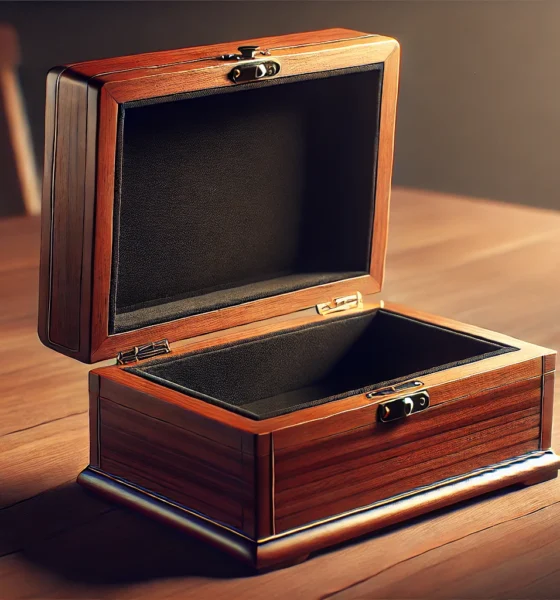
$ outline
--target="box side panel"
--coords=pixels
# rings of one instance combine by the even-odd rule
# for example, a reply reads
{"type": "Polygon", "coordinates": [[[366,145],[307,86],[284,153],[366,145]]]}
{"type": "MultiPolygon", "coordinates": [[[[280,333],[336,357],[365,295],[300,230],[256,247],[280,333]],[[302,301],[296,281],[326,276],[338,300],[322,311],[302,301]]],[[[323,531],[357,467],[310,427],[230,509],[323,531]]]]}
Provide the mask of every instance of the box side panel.
{"type": "Polygon", "coordinates": [[[540,445],[541,407],[541,375],[526,380],[440,404],[410,418],[390,423],[379,423],[374,418],[370,424],[348,431],[276,451],[274,456],[275,488],[275,521],[277,533],[361,507],[426,485],[538,449],[540,445]]]}
{"type": "Polygon", "coordinates": [[[99,394],[100,388],[100,378],[96,373],[90,372],[89,375],[89,420],[90,466],[97,468],[99,467],[99,434],[100,398],[99,394]]]}
{"type": "Polygon", "coordinates": [[[130,484],[210,519],[242,532],[252,538],[271,530],[271,518],[258,509],[261,501],[256,482],[263,482],[268,475],[262,466],[270,463],[270,456],[256,456],[256,438],[251,439],[232,429],[226,436],[218,425],[213,432],[211,423],[194,431],[188,427],[189,417],[196,423],[197,415],[185,411],[181,419],[176,419],[176,408],[157,398],[150,398],[145,394],[138,394],[137,402],[132,402],[130,397],[123,398],[126,405],[120,402],[120,396],[111,394],[109,386],[105,387],[102,378],[99,402],[98,436],[99,442],[99,470],[124,480],[130,484]]]}
{"type": "Polygon", "coordinates": [[[42,216],[41,263],[39,305],[39,336],[44,344],[64,354],[83,360],[89,359],[89,307],[91,249],[93,230],[93,215],[92,208],[94,189],[92,178],[95,168],[96,89],[90,88],[85,80],[64,69],[55,69],[47,76],[47,95],[42,216]]]}
{"type": "Polygon", "coordinates": [[[550,448],[552,443],[553,419],[554,390],[555,380],[555,372],[553,371],[543,374],[542,385],[542,412],[541,435],[541,449],[545,450],[550,448]]]}

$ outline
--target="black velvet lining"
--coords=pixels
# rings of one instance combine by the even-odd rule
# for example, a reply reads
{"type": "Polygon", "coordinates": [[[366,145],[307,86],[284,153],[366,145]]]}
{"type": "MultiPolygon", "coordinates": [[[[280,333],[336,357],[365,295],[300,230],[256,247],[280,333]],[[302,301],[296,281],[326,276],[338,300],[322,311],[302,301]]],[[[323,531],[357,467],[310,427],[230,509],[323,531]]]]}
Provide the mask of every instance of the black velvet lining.
{"type": "Polygon", "coordinates": [[[228,306],[365,274],[369,269],[374,204],[382,72],[380,64],[192,93],[124,105],[120,110],[115,199],[110,333],[118,333],[228,306]]]}
{"type": "Polygon", "coordinates": [[[157,360],[127,370],[138,375],[257,420],[265,419],[371,390],[405,380],[517,349],[382,310],[376,310],[305,326],[174,358],[157,360]]]}

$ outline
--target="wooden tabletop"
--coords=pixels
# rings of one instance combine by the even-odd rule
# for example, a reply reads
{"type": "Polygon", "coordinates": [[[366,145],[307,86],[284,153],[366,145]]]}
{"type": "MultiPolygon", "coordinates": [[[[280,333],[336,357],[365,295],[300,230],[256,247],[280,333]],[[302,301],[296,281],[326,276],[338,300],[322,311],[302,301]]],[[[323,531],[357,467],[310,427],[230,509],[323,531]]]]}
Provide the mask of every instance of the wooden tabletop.
{"type": "MultiPolygon", "coordinates": [[[[172,531],[86,494],[74,481],[88,460],[86,367],[41,346],[36,335],[39,223],[30,217],[0,221],[0,368],[2,387],[0,398],[0,598],[305,598],[560,598],[560,479],[517,491],[498,493],[457,506],[320,554],[289,570],[251,577],[226,557],[172,531]]],[[[382,298],[501,332],[554,349],[560,348],[560,213],[408,190],[396,190],[393,195],[387,275],[382,298]]],[[[555,448],[560,449],[559,418],[554,429],[555,448]]]]}

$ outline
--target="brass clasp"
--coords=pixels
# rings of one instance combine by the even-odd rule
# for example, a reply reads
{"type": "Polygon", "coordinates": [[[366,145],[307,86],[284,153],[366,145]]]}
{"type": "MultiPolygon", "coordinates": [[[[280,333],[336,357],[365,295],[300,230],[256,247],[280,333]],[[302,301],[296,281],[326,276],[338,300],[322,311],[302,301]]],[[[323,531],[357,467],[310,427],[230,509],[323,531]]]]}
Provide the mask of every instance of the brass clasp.
{"type": "Polygon", "coordinates": [[[359,291],[354,294],[334,299],[330,302],[316,304],[316,308],[317,312],[322,315],[327,315],[332,313],[344,311],[352,309],[363,309],[363,300],[362,295],[359,291]]]}

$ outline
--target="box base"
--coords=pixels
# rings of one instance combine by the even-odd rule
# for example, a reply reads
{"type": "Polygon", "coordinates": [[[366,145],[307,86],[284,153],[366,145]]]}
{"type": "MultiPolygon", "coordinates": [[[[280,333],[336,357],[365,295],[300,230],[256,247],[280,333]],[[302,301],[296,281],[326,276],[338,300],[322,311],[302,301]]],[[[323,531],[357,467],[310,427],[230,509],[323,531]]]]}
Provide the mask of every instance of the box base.
{"type": "Polygon", "coordinates": [[[560,466],[560,458],[552,450],[533,452],[462,475],[441,481],[326,520],[314,522],[300,528],[261,540],[254,540],[227,526],[211,520],[203,515],[140,488],[131,483],[111,476],[96,468],[88,467],[78,476],[78,482],[85,487],[106,498],[138,511],[150,517],[173,526],[222,550],[260,571],[287,567],[304,561],[310,553],[470,498],[505,487],[518,484],[533,485],[556,477],[560,466]]]}

